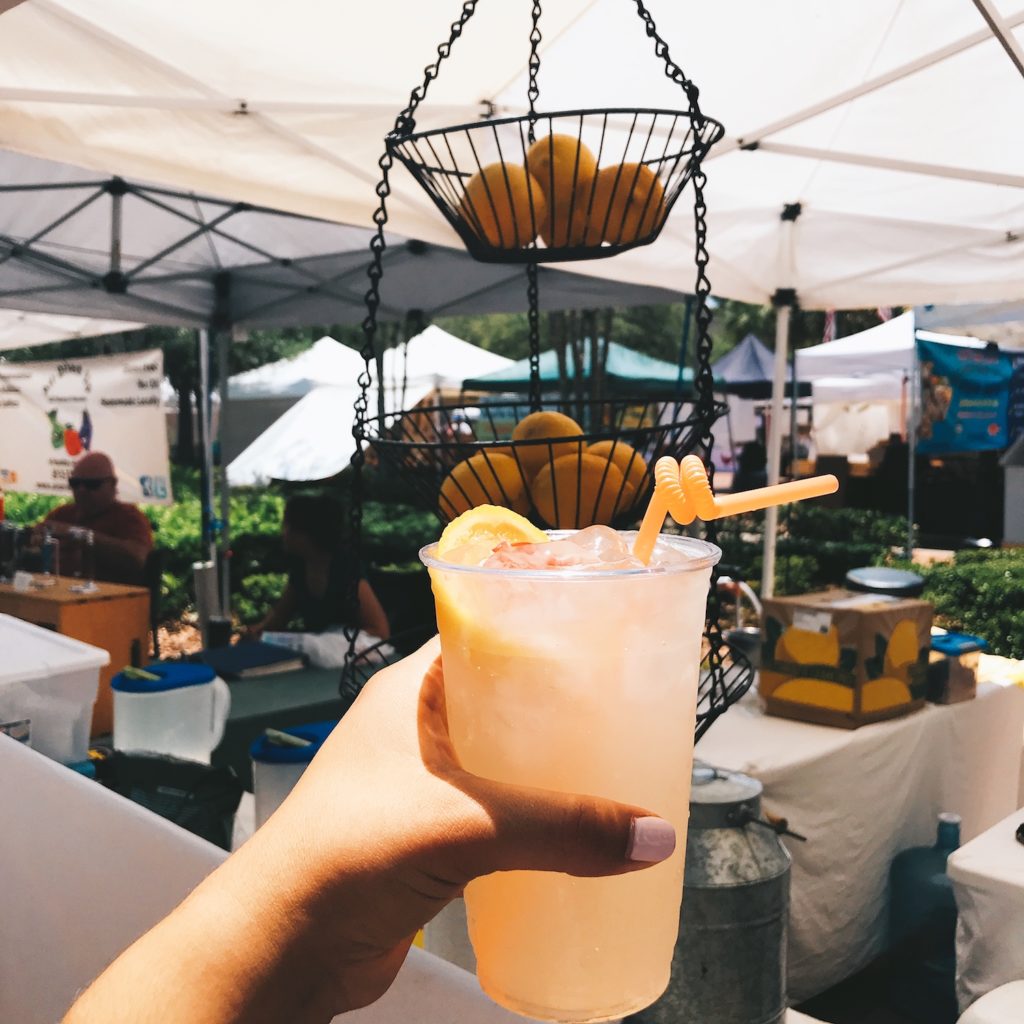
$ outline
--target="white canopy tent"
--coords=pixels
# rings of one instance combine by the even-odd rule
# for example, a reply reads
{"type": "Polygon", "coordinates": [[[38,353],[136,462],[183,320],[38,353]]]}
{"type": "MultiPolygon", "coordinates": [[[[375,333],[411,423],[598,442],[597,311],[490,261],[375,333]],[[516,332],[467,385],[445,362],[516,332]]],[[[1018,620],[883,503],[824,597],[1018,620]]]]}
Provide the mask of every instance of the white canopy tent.
{"type": "MultiPolygon", "coordinates": [[[[354,404],[358,391],[355,382],[363,362],[357,355],[358,365],[347,379],[326,380],[312,388],[231,461],[227,469],[228,481],[234,486],[265,484],[273,479],[296,481],[325,479],[343,471],[355,450],[353,435],[354,404]]],[[[432,324],[402,347],[389,349],[383,353],[384,399],[388,411],[411,407],[442,390],[460,390],[463,377],[481,375],[509,366],[513,361],[459,339],[432,324]]],[[[341,348],[332,339],[321,339],[341,348]]]]}
{"type": "Polygon", "coordinates": [[[0,351],[40,345],[58,341],[99,336],[137,330],[145,325],[138,323],[55,314],[33,313],[16,310],[0,309],[0,351]]]}
{"type": "MultiPolygon", "coordinates": [[[[870,0],[840,7],[809,0],[743,0],[701,5],[651,0],[651,12],[676,61],[700,87],[702,110],[725,124],[729,133],[706,160],[710,279],[717,295],[779,306],[772,423],[781,424],[789,314],[791,308],[855,308],[940,302],[988,302],[1024,298],[1024,135],[1016,130],[1024,113],[1024,0],[870,0]]],[[[24,152],[54,156],[356,224],[370,224],[382,141],[458,12],[407,0],[375,5],[294,0],[285,7],[191,0],[158,9],[124,0],[26,0],[4,14],[0,42],[0,109],[7,145],[24,152]]],[[[631,4],[623,0],[560,0],[542,19],[541,111],[601,106],[679,107],[682,93],[667,77],[631,4]]],[[[526,110],[528,5],[481,5],[417,113],[417,128],[429,128],[526,110]]],[[[579,272],[688,290],[694,277],[692,219],[672,217],[659,243],[601,263],[577,264],[579,272]]],[[[452,243],[452,232],[404,172],[393,172],[389,227],[428,241],[452,243]]],[[[768,510],[764,574],[766,593],[773,589],[775,514],[768,510]]],[[[781,433],[775,429],[769,441],[769,478],[778,477],[781,433]]]]}

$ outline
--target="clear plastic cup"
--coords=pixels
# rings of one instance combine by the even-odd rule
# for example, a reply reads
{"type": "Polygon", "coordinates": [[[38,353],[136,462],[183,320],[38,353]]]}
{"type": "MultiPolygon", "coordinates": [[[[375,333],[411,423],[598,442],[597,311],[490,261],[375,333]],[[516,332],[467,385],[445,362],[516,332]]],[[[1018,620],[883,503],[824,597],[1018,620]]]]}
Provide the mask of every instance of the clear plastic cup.
{"type": "Polygon", "coordinates": [[[593,1021],[619,1018],[651,1004],[667,987],[679,919],[701,646],[711,568],[722,554],[716,546],[689,538],[663,537],[658,542],[690,556],[683,564],[660,565],[632,569],[510,570],[455,565],[437,559],[435,544],[420,553],[432,576],[444,664],[447,711],[453,741],[464,768],[487,778],[562,791],[593,794],[645,807],[674,823],[677,849],[669,860],[638,872],[609,878],[577,878],[562,874],[521,871],[497,873],[472,882],[465,890],[468,924],[482,987],[495,1001],[519,1013],[550,1021],[593,1021]]]}

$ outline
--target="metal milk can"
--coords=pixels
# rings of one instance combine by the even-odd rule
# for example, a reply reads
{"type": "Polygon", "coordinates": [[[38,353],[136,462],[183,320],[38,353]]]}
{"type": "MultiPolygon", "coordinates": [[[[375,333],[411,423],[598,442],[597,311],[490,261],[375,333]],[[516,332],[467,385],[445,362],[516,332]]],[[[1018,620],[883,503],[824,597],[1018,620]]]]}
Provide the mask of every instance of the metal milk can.
{"type": "Polygon", "coordinates": [[[698,764],[694,767],[685,863],[684,892],[670,984],[665,994],[653,1005],[626,1020],[638,1024],[781,1024],[787,1004],[785,971],[790,872],[790,859],[778,836],[787,832],[786,823],[764,821],[761,814],[762,784],[748,776],[698,764]]]}

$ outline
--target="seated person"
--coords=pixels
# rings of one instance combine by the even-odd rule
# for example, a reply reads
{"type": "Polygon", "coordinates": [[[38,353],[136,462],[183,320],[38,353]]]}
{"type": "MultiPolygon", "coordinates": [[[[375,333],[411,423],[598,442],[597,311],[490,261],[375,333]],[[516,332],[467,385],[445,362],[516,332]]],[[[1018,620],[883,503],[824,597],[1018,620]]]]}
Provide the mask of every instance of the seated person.
{"type": "Polygon", "coordinates": [[[757,440],[745,443],[737,459],[737,469],[733,479],[731,489],[733,493],[760,488],[767,485],[767,456],[764,446],[757,440]]]}
{"type": "Polygon", "coordinates": [[[144,579],[144,565],[154,543],[151,526],[144,514],[134,505],[117,500],[117,476],[111,459],[104,453],[93,451],[84,455],[75,463],[69,483],[73,496],[73,502],[54,508],[32,533],[38,542],[47,531],[60,542],[60,571],[63,576],[72,576],[82,571],[82,543],[74,539],[74,528],[92,530],[94,539],[94,575],[97,580],[128,584],[142,584],[144,579]]]}
{"type": "MultiPolygon", "coordinates": [[[[286,503],[282,527],[282,544],[291,561],[288,582],[280,599],[260,621],[246,629],[245,637],[258,640],[264,632],[284,629],[293,619],[300,619],[306,631],[316,633],[339,629],[345,625],[350,603],[351,573],[358,570],[338,547],[342,514],[337,502],[326,496],[296,496],[286,503]]],[[[359,628],[382,641],[390,637],[389,619],[366,578],[358,581],[359,628]]]]}

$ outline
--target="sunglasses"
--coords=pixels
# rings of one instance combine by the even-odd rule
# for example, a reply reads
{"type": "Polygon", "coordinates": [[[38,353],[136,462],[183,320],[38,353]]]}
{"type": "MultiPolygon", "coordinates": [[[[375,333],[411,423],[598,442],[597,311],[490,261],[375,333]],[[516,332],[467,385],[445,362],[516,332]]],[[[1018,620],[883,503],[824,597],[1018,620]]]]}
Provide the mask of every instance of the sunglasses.
{"type": "Polygon", "coordinates": [[[71,489],[83,489],[91,491],[97,490],[105,483],[113,480],[115,478],[109,477],[91,478],[81,478],[71,477],[68,482],[71,489]]]}

